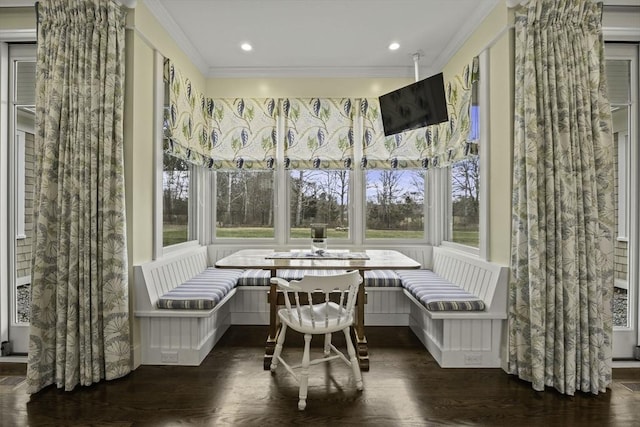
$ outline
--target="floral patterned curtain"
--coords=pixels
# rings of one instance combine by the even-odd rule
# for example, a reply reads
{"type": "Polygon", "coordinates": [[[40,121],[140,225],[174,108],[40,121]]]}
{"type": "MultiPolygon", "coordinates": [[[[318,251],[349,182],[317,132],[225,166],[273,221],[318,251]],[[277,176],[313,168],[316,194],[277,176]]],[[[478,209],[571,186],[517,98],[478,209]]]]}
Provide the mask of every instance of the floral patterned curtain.
{"type": "Polygon", "coordinates": [[[361,164],[363,168],[380,169],[413,168],[444,167],[478,152],[475,146],[469,139],[471,128],[470,110],[473,84],[478,78],[479,61],[476,56],[470,64],[466,65],[460,74],[445,83],[445,93],[447,101],[449,120],[442,123],[404,132],[389,136],[384,135],[378,98],[362,99],[360,105],[363,133],[363,158],[361,164]]]}
{"type": "Polygon", "coordinates": [[[169,84],[170,102],[165,122],[166,152],[196,165],[216,169],[268,169],[274,167],[275,152],[277,139],[276,124],[277,103],[275,99],[216,99],[208,98],[192,86],[191,81],[180,72],[168,59],[165,68],[165,78],[169,84]]]}
{"type": "Polygon", "coordinates": [[[284,162],[286,168],[297,169],[350,169],[353,161],[354,125],[354,101],[348,98],[340,99],[321,98],[299,99],[287,99],[282,100],[282,113],[284,117],[285,155],[284,162]]]}
{"type": "Polygon", "coordinates": [[[588,0],[532,0],[516,11],[514,151],[512,227],[512,277],[509,292],[509,372],[531,382],[535,391],[550,386],[562,393],[572,395],[578,390],[595,394],[606,391],[611,382],[612,295],[613,287],[614,170],[610,107],[607,94],[601,20],[602,5],[588,0]]]}
{"type": "Polygon", "coordinates": [[[123,116],[125,17],[118,3],[104,0],[41,0],[38,4],[38,33],[36,79],[36,188],[34,196],[35,219],[32,264],[30,338],[27,374],[28,392],[33,393],[51,384],[71,391],[77,384],[88,385],[104,379],[110,380],[126,375],[131,370],[124,180],[123,135],[123,116]]]}

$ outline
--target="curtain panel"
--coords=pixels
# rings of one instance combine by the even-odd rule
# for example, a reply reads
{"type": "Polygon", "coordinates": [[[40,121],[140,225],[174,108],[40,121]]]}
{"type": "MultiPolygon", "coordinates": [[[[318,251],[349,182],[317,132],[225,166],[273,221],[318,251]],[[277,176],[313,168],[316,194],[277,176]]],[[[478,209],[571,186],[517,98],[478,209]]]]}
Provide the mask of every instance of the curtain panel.
{"type": "Polygon", "coordinates": [[[610,107],[607,93],[601,21],[602,5],[586,0],[533,0],[516,10],[514,153],[512,227],[512,277],[509,290],[509,372],[531,383],[535,390],[553,387],[562,393],[573,395],[576,390],[597,394],[605,391],[611,382],[612,296],[613,289],[614,171],[610,107]]]}
{"type": "Polygon", "coordinates": [[[116,1],[90,0],[43,0],[38,3],[38,33],[36,79],[36,114],[34,220],[34,240],[32,249],[30,338],[27,373],[28,393],[34,393],[51,383],[70,391],[78,384],[89,385],[104,379],[110,380],[126,375],[131,370],[124,179],[123,136],[123,115],[125,15],[116,1]]]}
{"type": "Polygon", "coordinates": [[[449,120],[442,123],[404,132],[389,136],[384,135],[379,102],[377,98],[362,99],[360,107],[363,133],[363,157],[361,163],[362,168],[380,169],[446,167],[455,162],[477,153],[476,145],[469,139],[472,127],[470,114],[473,84],[479,79],[479,60],[476,56],[469,64],[465,65],[461,73],[445,83],[445,91],[449,120]]]}

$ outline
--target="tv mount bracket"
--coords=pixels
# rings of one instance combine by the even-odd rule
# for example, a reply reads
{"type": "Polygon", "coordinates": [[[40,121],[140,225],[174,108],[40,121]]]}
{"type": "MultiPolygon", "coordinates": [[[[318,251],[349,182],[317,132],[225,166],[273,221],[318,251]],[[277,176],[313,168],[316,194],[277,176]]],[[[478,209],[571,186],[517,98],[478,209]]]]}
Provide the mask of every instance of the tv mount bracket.
{"type": "Polygon", "coordinates": [[[419,51],[416,52],[412,54],[413,62],[414,60],[414,64],[415,82],[419,81],[419,67],[418,63],[420,59],[423,55],[423,52],[419,50],[419,51]]]}

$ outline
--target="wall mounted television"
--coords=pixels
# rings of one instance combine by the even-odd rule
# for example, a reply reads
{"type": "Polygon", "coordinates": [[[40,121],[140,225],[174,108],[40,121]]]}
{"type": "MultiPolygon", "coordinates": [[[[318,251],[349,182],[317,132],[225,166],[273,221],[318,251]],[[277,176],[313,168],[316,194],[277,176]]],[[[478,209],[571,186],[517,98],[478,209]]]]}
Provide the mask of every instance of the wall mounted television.
{"type": "Polygon", "coordinates": [[[448,113],[442,72],[432,76],[383,95],[379,97],[380,108],[385,136],[391,135],[413,129],[448,121],[448,113]]]}

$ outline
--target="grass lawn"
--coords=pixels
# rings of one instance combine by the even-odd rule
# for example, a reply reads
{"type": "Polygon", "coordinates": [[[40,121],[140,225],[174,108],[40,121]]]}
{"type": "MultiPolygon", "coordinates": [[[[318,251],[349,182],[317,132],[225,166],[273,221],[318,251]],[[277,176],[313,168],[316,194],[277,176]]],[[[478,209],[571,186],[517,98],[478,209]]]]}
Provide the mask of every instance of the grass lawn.
{"type": "MultiPolygon", "coordinates": [[[[239,239],[248,238],[274,238],[274,228],[256,227],[239,227],[237,228],[217,228],[217,238],[235,238],[239,239]]],[[[423,231],[381,230],[366,230],[366,239],[420,239],[423,235],[423,231]]],[[[163,231],[163,245],[167,246],[186,241],[187,239],[187,225],[169,225],[165,224],[163,231]]],[[[477,230],[461,231],[463,230],[454,230],[453,237],[454,242],[475,247],[479,246],[479,234],[477,230]]],[[[310,238],[310,231],[308,227],[302,228],[295,228],[291,230],[291,238],[310,238]]],[[[344,239],[348,238],[348,231],[339,231],[332,229],[327,230],[328,239],[344,239]]]]}
{"type": "Polygon", "coordinates": [[[474,247],[479,247],[479,231],[475,230],[469,230],[465,231],[461,230],[453,230],[453,242],[474,247]]]}
{"type": "Polygon", "coordinates": [[[187,241],[188,233],[188,226],[185,224],[168,224],[164,223],[163,226],[163,246],[165,247],[187,241]]]}
{"type": "MultiPolygon", "coordinates": [[[[272,238],[274,233],[272,228],[262,228],[257,227],[253,228],[217,228],[217,238],[272,238]]],[[[423,234],[422,231],[375,230],[367,230],[366,237],[372,239],[397,238],[421,238],[423,234]]],[[[305,227],[303,228],[293,228],[291,231],[291,238],[310,238],[310,229],[305,227]]],[[[339,231],[332,229],[327,229],[327,239],[344,239],[348,238],[348,231],[339,231]]]]}

